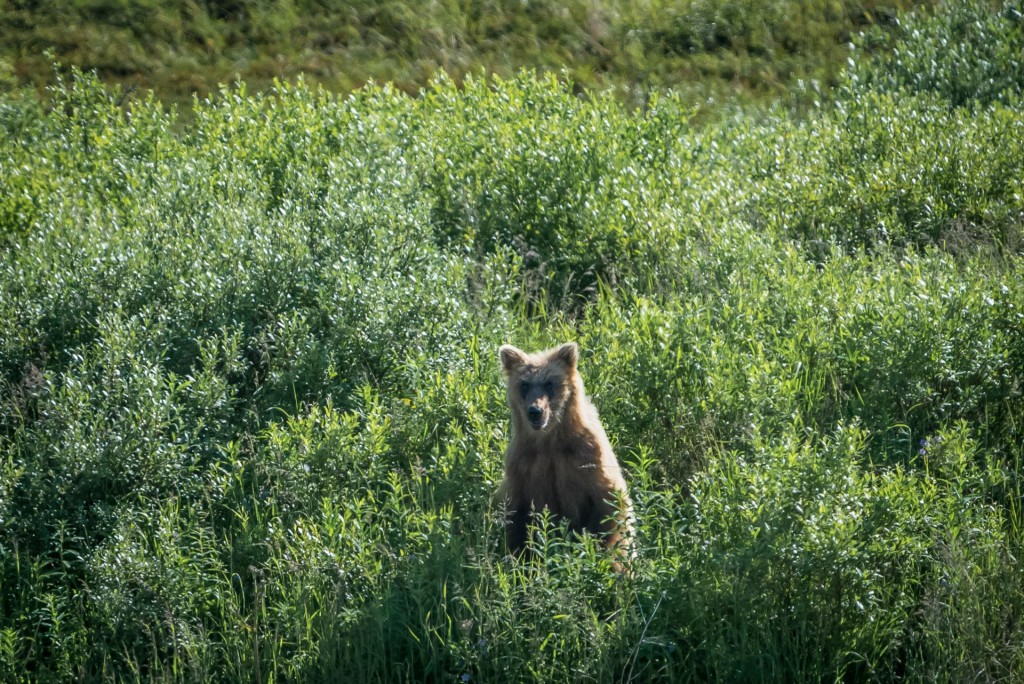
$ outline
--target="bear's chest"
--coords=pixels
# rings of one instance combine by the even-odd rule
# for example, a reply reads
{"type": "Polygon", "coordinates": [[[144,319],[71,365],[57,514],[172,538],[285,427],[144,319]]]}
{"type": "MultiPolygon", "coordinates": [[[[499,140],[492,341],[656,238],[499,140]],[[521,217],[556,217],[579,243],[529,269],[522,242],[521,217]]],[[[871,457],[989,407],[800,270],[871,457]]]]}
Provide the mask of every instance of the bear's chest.
{"type": "Polygon", "coordinates": [[[588,514],[592,493],[602,477],[597,462],[577,452],[565,450],[532,453],[519,461],[520,481],[523,485],[522,494],[537,512],[547,509],[553,514],[567,518],[574,522],[581,522],[588,514]]]}

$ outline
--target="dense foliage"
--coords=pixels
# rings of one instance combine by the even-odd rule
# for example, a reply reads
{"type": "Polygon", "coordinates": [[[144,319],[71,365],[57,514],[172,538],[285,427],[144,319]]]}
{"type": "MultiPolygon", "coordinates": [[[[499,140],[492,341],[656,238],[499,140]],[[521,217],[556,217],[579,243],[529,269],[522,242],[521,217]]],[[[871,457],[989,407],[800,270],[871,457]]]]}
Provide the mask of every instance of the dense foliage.
{"type": "MultiPolygon", "coordinates": [[[[916,80],[898,63],[858,55],[835,102],[807,116],[733,117],[694,127],[681,97],[661,97],[634,114],[609,96],[575,97],[570,87],[536,74],[455,84],[441,75],[417,98],[373,86],[341,99],[300,83],[263,96],[232,88],[197,104],[184,122],[152,99],[127,98],[77,71],[55,86],[51,103],[9,95],[0,111],[0,681],[824,681],[1019,681],[1024,675],[1024,599],[1021,452],[1024,435],[1024,110],[1015,90],[953,68],[916,80]],[[628,577],[616,576],[590,540],[567,540],[545,525],[538,539],[545,560],[531,565],[503,557],[496,488],[509,427],[495,350],[506,341],[529,349],[569,339],[581,342],[581,370],[629,478],[637,509],[640,555],[628,577]]],[[[956,17],[981,12],[984,2],[909,21],[890,40],[899,55],[961,40],[956,17]]],[[[1011,2],[985,20],[992,35],[1020,36],[1020,6],[1011,2]]],[[[1006,61],[983,73],[1011,73],[1006,61]]]]}

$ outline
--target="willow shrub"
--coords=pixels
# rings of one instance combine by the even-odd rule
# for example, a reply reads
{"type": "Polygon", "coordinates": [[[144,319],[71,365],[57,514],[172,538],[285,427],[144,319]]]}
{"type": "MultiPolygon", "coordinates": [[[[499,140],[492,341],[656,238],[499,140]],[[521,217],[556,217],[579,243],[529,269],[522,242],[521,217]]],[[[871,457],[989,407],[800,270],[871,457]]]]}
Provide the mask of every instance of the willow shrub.
{"type": "Polygon", "coordinates": [[[1022,85],[1017,65],[1024,42],[1024,5],[1018,0],[995,2],[973,0],[969,2],[942,5],[940,11],[919,11],[903,15],[893,31],[870,30],[857,38],[858,47],[877,51],[877,58],[860,60],[845,75],[846,86],[892,92],[934,93],[954,107],[980,108],[995,102],[1009,103],[1020,97],[1022,85]]]}
{"type": "Polygon", "coordinates": [[[442,76],[418,98],[372,87],[341,100],[296,84],[260,96],[229,89],[182,121],[152,100],[128,101],[81,74],[55,86],[53,107],[11,97],[0,103],[0,541],[0,672],[5,680],[516,681],[547,679],[779,680],[1020,678],[1024,665],[1020,572],[1024,280],[1020,276],[1019,108],[1010,100],[939,118],[935,95],[877,93],[814,112],[807,119],[734,117],[696,128],[672,96],[630,114],[606,97],[579,98],[554,81],[527,75],[455,86],[442,76]],[[639,556],[629,576],[617,577],[592,540],[566,540],[551,519],[537,529],[543,562],[517,562],[504,557],[496,491],[509,427],[495,351],[504,341],[534,347],[579,339],[583,376],[627,472],[637,512],[639,556]]]}

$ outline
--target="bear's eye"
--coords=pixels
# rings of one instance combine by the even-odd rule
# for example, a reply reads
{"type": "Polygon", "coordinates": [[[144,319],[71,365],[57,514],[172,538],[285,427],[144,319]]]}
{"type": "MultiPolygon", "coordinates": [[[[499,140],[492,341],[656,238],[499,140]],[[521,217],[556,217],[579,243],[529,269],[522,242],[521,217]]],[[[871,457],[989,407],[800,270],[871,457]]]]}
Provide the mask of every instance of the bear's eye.
{"type": "Polygon", "coordinates": [[[550,381],[546,381],[543,386],[545,393],[549,395],[553,395],[554,391],[554,384],[550,381]]]}
{"type": "Polygon", "coordinates": [[[530,384],[526,381],[522,381],[519,388],[521,396],[525,399],[530,389],[530,384]]]}

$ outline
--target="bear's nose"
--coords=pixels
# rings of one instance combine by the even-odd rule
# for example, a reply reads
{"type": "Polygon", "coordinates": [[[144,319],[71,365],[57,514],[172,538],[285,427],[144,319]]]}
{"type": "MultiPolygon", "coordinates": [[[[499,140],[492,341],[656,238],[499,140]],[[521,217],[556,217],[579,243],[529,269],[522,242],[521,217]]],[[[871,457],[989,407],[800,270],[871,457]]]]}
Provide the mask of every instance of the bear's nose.
{"type": "Polygon", "coordinates": [[[542,416],[542,409],[538,406],[532,405],[527,408],[527,414],[530,419],[536,419],[542,416]]]}

